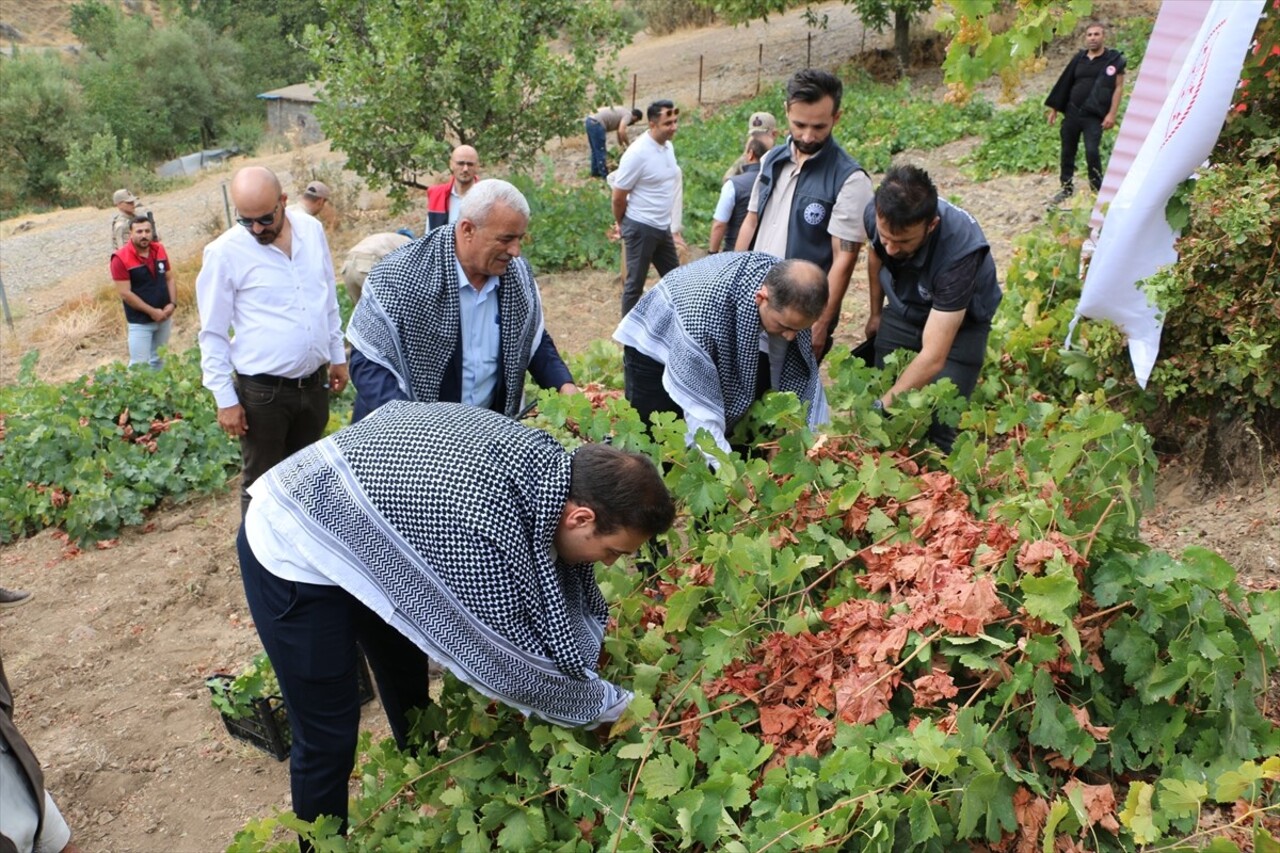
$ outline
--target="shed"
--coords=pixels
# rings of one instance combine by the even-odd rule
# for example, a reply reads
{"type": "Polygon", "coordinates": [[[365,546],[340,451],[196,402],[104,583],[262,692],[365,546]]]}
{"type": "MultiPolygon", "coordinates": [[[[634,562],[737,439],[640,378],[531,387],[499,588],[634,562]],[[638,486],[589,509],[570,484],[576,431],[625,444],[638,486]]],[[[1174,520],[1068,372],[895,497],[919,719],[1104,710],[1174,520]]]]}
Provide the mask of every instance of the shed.
{"type": "Polygon", "coordinates": [[[318,83],[300,83],[259,94],[258,98],[267,102],[268,130],[270,134],[283,136],[296,134],[302,144],[310,144],[324,139],[324,135],[314,113],[314,105],[320,102],[318,83]]]}

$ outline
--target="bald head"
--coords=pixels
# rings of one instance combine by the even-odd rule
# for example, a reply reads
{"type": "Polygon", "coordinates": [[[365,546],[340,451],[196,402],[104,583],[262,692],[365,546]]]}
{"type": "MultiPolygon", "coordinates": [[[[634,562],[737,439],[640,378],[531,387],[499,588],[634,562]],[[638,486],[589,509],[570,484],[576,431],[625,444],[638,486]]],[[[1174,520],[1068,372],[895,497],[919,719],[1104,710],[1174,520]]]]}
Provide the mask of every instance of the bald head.
{"type": "Polygon", "coordinates": [[[820,317],[828,301],[828,283],[826,274],[817,264],[801,259],[788,259],[780,262],[767,273],[763,281],[771,304],[780,311],[795,311],[810,321],[810,325],[820,317]]]}
{"type": "Polygon", "coordinates": [[[230,187],[230,194],[233,203],[242,214],[248,215],[249,211],[261,207],[271,208],[282,194],[282,185],[273,171],[265,167],[257,166],[250,166],[241,169],[233,176],[230,187]]]}
{"type": "Polygon", "coordinates": [[[460,145],[453,149],[450,160],[450,170],[455,182],[455,187],[460,195],[465,194],[476,181],[478,174],[478,154],[475,148],[469,145],[460,145]]]}
{"type": "Polygon", "coordinates": [[[255,239],[262,245],[268,245],[276,241],[288,227],[288,221],[283,209],[285,198],[279,178],[269,169],[257,165],[240,169],[231,180],[230,193],[236,212],[237,220],[252,233],[255,239]]]}

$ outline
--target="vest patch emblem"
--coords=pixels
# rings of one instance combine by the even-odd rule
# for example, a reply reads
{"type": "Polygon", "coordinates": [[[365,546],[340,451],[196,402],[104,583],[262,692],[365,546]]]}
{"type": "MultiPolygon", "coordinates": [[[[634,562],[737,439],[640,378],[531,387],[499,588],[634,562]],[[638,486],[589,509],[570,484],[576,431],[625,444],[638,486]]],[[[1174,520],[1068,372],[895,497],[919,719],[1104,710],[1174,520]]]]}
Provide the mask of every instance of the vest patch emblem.
{"type": "Polygon", "coordinates": [[[824,220],[826,215],[826,209],[821,203],[813,202],[806,206],[803,212],[803,216],[806,223],[812,226],[820,225],[824,220]]]}

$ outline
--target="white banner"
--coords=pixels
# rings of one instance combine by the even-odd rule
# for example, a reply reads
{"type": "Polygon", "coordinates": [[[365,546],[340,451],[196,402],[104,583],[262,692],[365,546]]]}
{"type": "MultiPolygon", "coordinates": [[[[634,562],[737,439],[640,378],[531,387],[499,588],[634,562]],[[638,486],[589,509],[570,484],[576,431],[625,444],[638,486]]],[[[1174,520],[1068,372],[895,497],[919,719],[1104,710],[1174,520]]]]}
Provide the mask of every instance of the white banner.
{"type": "Polygon", "coordinates": [[[1154,123],[1109,207],[1066,343],[1080,317],[1112,320],[1127,334],[1131,358],[1138,383],[1145,388],[1158,353],[1161,327],[1157,311],[1136,283],[1178,259],[1173,243],[1176,236],[1165,218],[1165,208],[1176,187],[1202,165],[1213,148],[1230,107],[1244,59],[1266,0],[1214,0],[1154,123]]]}

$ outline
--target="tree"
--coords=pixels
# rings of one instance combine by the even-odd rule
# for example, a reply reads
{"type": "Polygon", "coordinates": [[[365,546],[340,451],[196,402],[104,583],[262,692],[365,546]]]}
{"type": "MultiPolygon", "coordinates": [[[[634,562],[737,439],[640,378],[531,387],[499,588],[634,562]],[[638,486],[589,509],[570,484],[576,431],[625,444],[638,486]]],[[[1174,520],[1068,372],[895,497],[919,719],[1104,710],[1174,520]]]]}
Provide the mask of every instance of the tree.
{"type": "Polygon", "coordinates": [[[347,165],[375,188],[389,187],[393,200],[404,201],[409,187],[422,187],[418,175],[443,170],[453,144],[474,145],[487,162],[506,158],[518,170],[551,138],[574,131],[595,100],[603,102],[617,96],[618,85],[611,72],[613,52],[626,38],[607,0],[528,0],[518,3],[495,3],[488,0],[324,0],[328,23],[308,29],[305,40],[321,70],[322,99],[316,113],[333,145],[347,154],[347,165]]]}
{"type": "Polygon", "coordinates": [[[53,52],[18,53],[10,60],[5,60],[0,75],[0,180],[0,210],[8,210],[28,202],[56,202],[59,196],[58,174],[64,169],[68,146],[77,133],[80,99],[73,72],[67,62],[53,52]]]}
{"type": "Polygon", "coordinates": [[[268,3],[245,4],[239,0],[182,0],[182,8],[188,17],[204,21],[220,34],[230,37],[242,47],[244,79],[251,82],[259,92],[314,79],[318,68],[299,39],[308,25],[322,25],[326,18],[320,0],[274,0],[268,3]]]}

